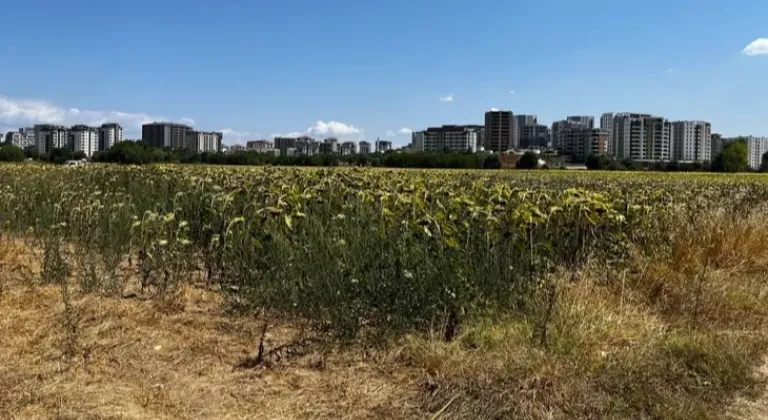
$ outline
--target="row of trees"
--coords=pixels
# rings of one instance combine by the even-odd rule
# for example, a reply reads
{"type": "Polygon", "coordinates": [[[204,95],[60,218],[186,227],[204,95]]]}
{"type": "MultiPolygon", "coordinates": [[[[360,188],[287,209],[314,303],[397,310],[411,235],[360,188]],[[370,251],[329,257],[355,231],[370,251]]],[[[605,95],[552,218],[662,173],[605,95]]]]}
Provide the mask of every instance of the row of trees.
{"type": "Polygon", "coordinates": [[[200,163],[224,165],[241,165],[330,166],[348,165],[405,168],[454,168],[477,169],[495,169],[501,167],[498,156],[488,154],[431,152],[417,153],[358,154],[345,156],[322,154],[311,156],[276,156],[272,154],[253,152],[219,153],[205,153],[199,154],[182,151],[147,147],[142,142],[119,142],[107,151],[97,152],[93,157],[93,161],[126,164],[173,163],[200,163]]]}
{"type": "Polygon", "coordinates": [[[49,153],[43,154],[39,154],[36,148],[32,148],[22,149],[16,146],[10,145],[2,145],[0,148],[0,162],[20,162],[27,159],[38,160],[58,164],[62,164],[70,160],[75,160],[84,159],[88,156],[83,152],[74,152],[66,148],[60,148],[52,149],[49,153]]]}

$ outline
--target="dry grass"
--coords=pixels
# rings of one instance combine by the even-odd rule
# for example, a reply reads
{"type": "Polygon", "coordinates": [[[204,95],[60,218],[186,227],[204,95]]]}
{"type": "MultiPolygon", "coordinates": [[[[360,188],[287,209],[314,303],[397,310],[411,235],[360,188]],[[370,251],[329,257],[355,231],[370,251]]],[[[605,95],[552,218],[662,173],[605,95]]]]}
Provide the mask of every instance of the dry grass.
{"type": "MultiPolygon", "coordinates": [[[[90,295],[75,295],[72,302],[77,321],[77,352],[71,363],[61,354],[65,335],[61,326],[63,306],[59,287],[28,287],[6,277],[0,301],[0,419],[211,419],[422,418],[429,416],[415,405],[417,389],[413,377],[377,356],[354,350],[332,350],[327,354],[311,354],[268,369],[236,371],[232,367],[257,349],[262,322],[253,320],[235,320],[219,313],[220,297],[215,293],[188,287],[174,305],[131,299],[111,299],[90,295]]],[[[289,326],[271,327],[266,339],[267,349],[291,340],[299,333],[289,326]]]]}

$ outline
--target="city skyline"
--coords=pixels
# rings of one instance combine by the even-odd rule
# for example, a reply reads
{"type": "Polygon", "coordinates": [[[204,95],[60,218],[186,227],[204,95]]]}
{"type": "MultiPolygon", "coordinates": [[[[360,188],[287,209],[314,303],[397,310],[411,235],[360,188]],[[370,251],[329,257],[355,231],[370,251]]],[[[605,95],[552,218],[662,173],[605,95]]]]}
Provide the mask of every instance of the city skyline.
{"type": "Polygon", "coordinates": [[[768,79],[768,35],[764,28],[768,4],[753,0],[730,4],[713,0],[695,2],[650,0],[642,10],[627,4],[597,0],[579,2],[551,1],[546,4],[481,1],[474,4],[394,1],[379,5],[347,1],[324,4],[300,0],[292,4],[197,4],[191,8],[170,0],[91,7],[83,0],[61,4],[32,0],[10,4],[2,10],[6,23],[0,31],[0,81],[0,131],[5,132],[35,124],[92,125],[113,121],[123,124],[126,138],[140,138],[142,122],[165,121],[202,126],[224,133],[226,145],[279,136],[302,135],[358,140],[390,139],[397,147],[409,143],[411,131],[448,124],[483,124],[482,115],[493,108],[538,115],[539,123],[549,126],[564,115],[589,115],[599,118],[604,112],[629,112],[662,115],[671,120],[707,120],[723,136],[768,135],[768,79]],[[96,51],[113,53],[114,66],[81,66],[96,51]],[[94,36],[92,26],[69,24],[80,19],[111,22],[94,36]],[[445,30],[444,21],[479,22],[462,30],[445,30]],[[193,30],[190,21],[209,22],[216,30],[193,30]],[[535,30],[545,21],[549,31],[535,30]],[[194,67],[192,59],[207,58],[194,67]]]}

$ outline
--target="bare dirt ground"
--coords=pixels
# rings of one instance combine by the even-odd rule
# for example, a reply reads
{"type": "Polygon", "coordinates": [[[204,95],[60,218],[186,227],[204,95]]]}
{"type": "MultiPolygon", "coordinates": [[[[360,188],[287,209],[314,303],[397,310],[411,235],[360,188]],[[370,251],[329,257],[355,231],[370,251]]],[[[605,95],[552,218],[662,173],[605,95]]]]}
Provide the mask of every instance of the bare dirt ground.
{"type": "MultiPolygon", "coordinates": [[[[413,376],[385,360],[372,355],[338,351],[326,356],[314,354],[271,367],[242,370],[232,369],[240,360],[257,351],[262,322],[231,319],[218,313],[219,299],[217,293],[191,289],[186,290],[180,305],[169,307],[134,299],[108,299],[96,296],[73,295],[73,307],[77,317],[77,346],[70,361],[66,354],[69,339],[61,317],[64,309],[59,286],[28,288],[6,282],[0,301],[0,419],[216,419],[429,418],[414,404],[419,388],[413,376]]],[[[269,349],[294,334],[286,327],[275,327],[266,337],[265,347],[269,349]]]]}

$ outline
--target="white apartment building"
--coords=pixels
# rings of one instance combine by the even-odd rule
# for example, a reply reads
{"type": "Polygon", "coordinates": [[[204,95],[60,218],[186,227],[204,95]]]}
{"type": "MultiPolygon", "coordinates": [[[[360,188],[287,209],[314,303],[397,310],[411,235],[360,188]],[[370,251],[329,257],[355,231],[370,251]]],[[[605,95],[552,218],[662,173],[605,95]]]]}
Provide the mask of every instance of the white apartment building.
{"type": "MultiPolygon", "coordinates": [[[[758,137],[750,136],[745,138],[747,146],[748,153],[747,157],[750,168],[756,170],[760,169],[762,162],[762,158],[765,153],[768,152],[768,137],[758,137]]],[[[737,139],[723,139],[726,143],[737,139]]]]}
{"type": "Polygon", "coordinates": [[[23,134],[19,132],[9,131],[5,137],[5,144],[21,148],[23,149],[25,147],[26,139],[23,134]]]}
{"type": "Polygon", "coordinates": [[[83,125],[75,125],[69,131],[69,144],[71,149],[75,152],[83,152],[88,157],[90,157],[99,150],[99,142],[100,134],[99,129],[83,125]]]}
{"type": "Polygon", "coordinates": [[[605,113],[601,116],[600,123],[600,129],[608,133],[607,152],[609,154],[614,154],[613,145],[614,117],[614,113],[605,113]]]}
{"type": "Polygon", "coordinates": [[[419,143],[419,150],[429,151],[478,152],[480,133],[478,129],[464,126],[447,125],[440,127],[431,127],[424,131],[413,133],[412,138],[414,141],[419,143]]]}
{"type": "Polygon", "coordinates": [[[356,142],[352,141],[346,141],[341,144],[341,155],[345,156],[346,155],[357,154],[357,151],[358,145],[356,142]]]}
{"type": "Polygon", "coordinates": [[[672,159],[672,131],[671,124],[662,117],[655,117],[645,114],[622,113],[614,115],[613,147],[614,155],[620,158],[631,158],[635,160],[654,161],[667,161],[672,159]]]}
{"type": "Polygon", "coordinates": [[[219,148],[219,137],[218,133],[212,132],[193,131],[195,130],[186,132],[186,146],[187,150],[197,153],[202,153],[206,152],[213,153],[218,152],[219,148]]]}
{"type": "Polygon", "coordinates": [[[120,124],[114,123],[107,123],[102,125],[100,129],[99,150],[107,150],[117,143],[123,141],[123,130],[120,124]]]}
{"type": "Polygon", "coordinates": [[[411,150],[418,151],[420,152],[425,150],[425,132],[421,131],[416,131],[412,133],[411,150]]]}
{"type": "Polygon", "coordinates": [[[35,139],[35,145],[40,154],[49,153],[52,149],[59,148],[69,148],[69,142],[67,129],[63,126],[43,124],[43,125],[34,125],[35,139]]]}
{"type": "Polygon", "coordinates": [[[676,121],[672,123],[673,139],[673,148],[672,159],[679,161],[710,161],[712,157],[711,154],[711,124],[704,121],[676,121]]]}

